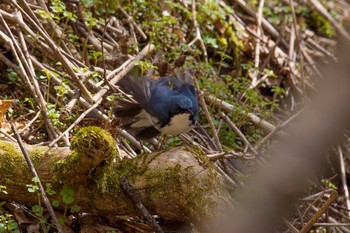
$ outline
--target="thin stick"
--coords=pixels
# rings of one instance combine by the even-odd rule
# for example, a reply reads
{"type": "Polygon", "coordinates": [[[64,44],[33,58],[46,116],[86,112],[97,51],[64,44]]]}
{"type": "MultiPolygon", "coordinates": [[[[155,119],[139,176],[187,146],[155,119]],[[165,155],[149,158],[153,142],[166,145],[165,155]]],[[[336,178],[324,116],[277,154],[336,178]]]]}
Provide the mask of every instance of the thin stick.
{"type": "Polygon", "coordinates": [[[74,127],[89,113],[94,109],[101,103],[102,99],[101,99],[93,105],[78,117],[75,122],[71,125],[62,133],[54,140],[49,144],[49,147],[52,147],[54,145],[64,136],[74,127]]]}
{"type": "Polygon", "coordinates": [[[40,91],[38,84],[33,83],[37,85],[32,85],[29,76],[33,80],[35,80],[35,77],[33,77],[33,71],[32,73],[23,53],[22,50],[16,40],[9,27],[4,19],[0,13],[0,19],[4,26],[9,36],[8,36],[0,31],[0,35],[7,43],[10,46],[14,56],[18,63],[19,68],[18,75],[25,81],[33,95],[35,100],[41,108],[41,110],[48,133],[50,138],[54,138],[56,136],[56,132],[53,126],[49,120],[48,114],[46,110],[46,103],[40,91]]]}
{"type": "Polygon", "coordinates": [[[197,132],[194,130],[193,131],[194,133],[195,131],[198,137],[199,134],[200,135],[206,136],[205,137],[208,141],[204,143],[208,144],[207,143],[209,144],[208,147],[211,151],[216,150],[216,145],[215,143],[209,135],[205,130],[200,124],[197,124],[196,126],[199,132],[197,132]]]}
{"type": "Polygon", "coordinates": [[[254,86],[256,85],[259,74],[260,53],[260,40],[262,28],[261,29],[262,13],[265,0],[260,0],[259,3],[257,18],[257,27],[256,31],[258,38],[256,38],[255,57],[255,71],[253,75],[252,85],[254,86]]]}
{"type": "Polygon", "coordinates": [[[292,233],[298,233],[299,231],[294,227],[292,223],[291,223],[285,219],[283,219],[283,220],[285,224],[289,229],[292,233]]]}
{"type": "Polygon", "coordinates": [[[319,1],[315,0],[308,0],[310,1],[306,1],[312,6],[323,16],[336,28],[340,35],[341,35],[345,38],[350,41],[350,36],[344,28],[332,17],[319,1]]]}
{"type": "Polygon", "coordinates": [[[150,224],[156,233],[164,233],[164,232],[143,204],[139,195],[137,191],[134,189],[125,176],[122,176],[120,179],[121,187],[123,190],[128,196],[132,201],[135,207],[139,212],[145,219],[148,224],[150,224]]]}
{"type": "MultiPolygon", "coordinates": [[[[339,232],[346,233],[350,233],[350,232],[349,228],[342,226],[338,226],[338,227],[341,231],[339,232]]],[[[328,221],[331,223],[337,224],[338,223],[337,220],[336,220],[332,217],[328,216],[328,221]]],[[[317,212],[318,211],[320,210],[316,207],[314,205],[313,207],[312,205],[312,209],[317,212]]]]}
{"type": "Polygon", "coordinates": [[[239,129],[228,117],[225,113],[221,112],[221,115],[226,122],[227,122],[229,126],[241,139],[246,146],[247,147],[252,151],[254,155],[255,155],[259,154],[257,152],[251,144],[244,135],[239,129]]]}
{"type": "Polygon", "coordinates": [[[16,142],[16,139],[14,138],[9,134],[4,131],[0,128],[0,133],[3,134],[11,140],[15,142],[16,142]]]}
{"type": "MultiPolygon", "coordinates": [[[[350,209],[350,205],[349,192],[347,184],[345,168],[344,158],[342,148],[341,150],[341,146],[338,146],[338,153],[340,165],[341,175],[342,184],[346,201],[346,205],[348,209],[350,209]]],[[[350,212],[347,212],[348,216],[350,217],[350,212]]]]}
{"type": "Polygon", "coordinates": [[[208,63],[208,56],[207,52],[203,39],[202,39],[200,30],[196,16],[196,4],[195,0],[192,0],[192,11],[193,23],[196,31],[196,35],[194,39],[188,44],[188,46],[192,46],[195,42],[199,41],[203,54],[205,62],[208,63]]]}
{"type": "Polygon", "coordinates": [[[40,113],[42,112],[38,111],[34,118],[28,123],[26,125],[23,129],[21,129],[19,133],[21,134],[23,132],[33,124],[37,119],[40,115],[40,113]]]}
{"type": "Polygon", "coordinates": [[[19,146],[31,171],[32,175],[37,178],[38,178],[38,186],[43,199],[44,203],[50,214],[54,223],[55,223],[57,229],[59,233],[63,233],[63,230],[61,225],[60,224],[51,204],[45,192],[45,190],[35,169],[30,157],[29,156],[24,146],[21,138],[16,128],[12,123],[11,127],[19,146]]]}
{"type": "MultiPolygon", "coordinates": [[[[277,127],[272,124],[262,119],[256,115],[252,113],[247,113],[247,116],[252,123],[266,131],[269,132],[273,131],[273,130],[277,127]]],[[[234,110],[234,106],[231,104],[218,98],[211,95],[206,95],[205,98],[216,107],[225,111],[226,112],[231,112],[234,110]]],[[[285,132],[281,131],[278,133],[285,135],[285,132]]]]}
{"type": "Polygon", "coordinates": [[[282,130],[298,116],[299,116],[302,111],[301,109],[300,111],[295,114],[288,119],[280,125],[277,125],[275,129],[272,131],[266,136],[255,145],[255,150],[257,150],[268,140],[274,135],[280,131],[282,130]]]}
{"type": "MultiPolygon", "coordinates": [[[[123,68],[117,75],[115,75],[110,81],[109,78],[112,72],[108,75],[107,76],[107,80],[109,80],[110,84],[114,85],[115,84],[120,80],[129,72],[130,72],[135,65],[135,63],[143,58],[155,49],[155,46],[152,44],[147,44],[143,49],[133,60],[134,61],[125,66],[124,70],[123,68]]],[[[100,91],[95,94],[93,98],[95,101],[95,102],[99,100],[101,98],[108,92],[110,86],[106,85],[100,91]]]]}
{"type": "MultiPolygon", "coordinates": [[[[280,34],[276,28],[269,22],[264,18],[262,18],[261,24],[264,29],[265,30],[274,38],[276,39],[280,37],[280,34]]],[[[257,16],[256,15],[256,11],[252,8],[250,7],[246,1],[242,0],[234,0],[245,12],[253,17],[257,16]]],[[[288,45],[283,38],[281,42],[284,47],[288,49],[288,45]]],[[[225,1],[220,1],[223,2],[225,1]]]]}
{"type": "Polygon", "coordinates": [[[303,89],[303,93],[305,93],[305,83],[304,64],[304,58],[302,50],[302,38],[300,34],[300,31],[297,24],[297,20],[294,5],[294,1],[292,0],[290,0],[291,12],[292,10],[293,25],[295,33],[296,39],[296,43],[298,47],[299,56],[300,62],[300,67],[301,65],[300,72],[302,81],[303,89]]]}
{"type": "MultiPolygon", "coordinates": [[[[204,112],[204,114],[210,126],[212,131],[212,135],[214,139],[215,144],[217,148],[215,148],[221,152],[222,151],[223,151],[222,147],[217,131],[213,122],[212,121],[211,116],[208,109],[207,105],[204,98],[203,93],[200,93],[198,97],[200,104],[204,112]]],[[[194,77],[194,83],[197,90],[199,91],[199,88],[197,80],[194,77]]]]}
{"type": "Polygon", "coordinates": [[[147,35],[145,34],[141,28],[133,19],[121,6],[119,6],[119,10],[123,13],[125,17],[126,15],[127,20],[134,26],[136,30],[142,38],[144,40],[148,39],[147,38],[147,35]]]}
{"type": "MultiPolygon", "coordinates": [[[[22,13],[24,17],[28,19],[28,20],[43,38],[52,51],[54,52],[58,59],[62,64],[71,79],[79,88],[84,96],[89,102],[93,102],[94,101],[91,94],[87,89],[85,85],[81,82],[79,78],[70,65],[70,63],[68,59],[64,56],[63,55],[58,47],[54,41],[48,36],[46,31],[45,31],[37,24],[35,22],[22,8],[23,7],[19,6],[15,0],[11,0],[12,4],[22,13]]],[[[27,11],[31,13],[35,16],[35,15],[32,11],[27,2],[23,0],[20,0],[21,3],[27,11]]]]}
{"type": "Polygon", "coordinates": [[[316,222],[322,215],[327,209],[330,205],[331,203],[335,201],[338,195],[337,191],[334,190],[331,194],[329,198],[327,200],[322,206],[323,207],[319,208],[315,215],[311,218],[307,224],[301,229],[299,233],[305,233],[309,232],[309,230],[313,227],[316,222]]]}

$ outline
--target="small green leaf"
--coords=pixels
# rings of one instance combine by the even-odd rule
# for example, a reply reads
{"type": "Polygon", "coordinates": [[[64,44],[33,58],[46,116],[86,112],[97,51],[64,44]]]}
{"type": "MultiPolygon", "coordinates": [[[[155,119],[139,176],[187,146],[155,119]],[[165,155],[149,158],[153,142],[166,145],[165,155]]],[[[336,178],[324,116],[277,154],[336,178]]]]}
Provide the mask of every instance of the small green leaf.
{"type": "Polygon", "coordinates": [[[62,217],[58,217],[58,220],[61,226],[62,224],[62,227],[65,223],[64,218],[62,217]]]}
{"type": "Polygon", "coordinates": [[[45,184],[46,186],[46,191],[45,192],[50,195],[51,195],[51,196],[56,194],[56,192],[57,191],[53,190],[52,185],[51,183],[47,183],[45,184]]]}
{"type": "Polygon", "coordinates": [[[113,101],[114,100],[114,96],[112,95],[108,96],[105,98],[109,101],[113,101]]]}
{"type": "Polygon", "coordinates": [[[0,233],[6,232],[6,228],[4,223],[0,223],[0,233]]]}
{"type": "Polygon", "coordinates": [[[12,231],[13,230],[18,229],[18,225],[15,221],[11,220],[10,219],[7,225],[8,230],[12,231]]]}
{"type": "Polygon", "coordinates": [[[34,205],[33,207],[32,205],[32,211],[38,216],[42,216],[44,210],[42,206],[38,205],[34,205]]]}
{"type": "Polygon", "coordinates": [[[74,205],[70,207],[71,211],[74,212],[79,212],[81,208],[79,205],[74,205]]]}
{"type": "Polygon", "coordinates": [[[74,202],[74,198],[71,196],[66,196],[62,197],[64,203],[66,204],[70,204],[74,202]]]}
{"type": "Polygon", "coordinates": [[[74,196],[74,190],[72,186],[65,185],[60,193],[61,197],[64,198],[66,196],[74,196]]]}
{"type": "Polygon", "coordinates": [[[27,192],[33,193],[36,191],[31,187],[27,189],[29,191],[27,192]]]}
{"type": "Polygon", "coordinates": [[[60,203],[59,200],[53,200],[52,202],[52,206],[57,207],[59,207],[60,203]]]}
{"type": "Polygon", "coordinates": [[[32,180],[35,184],[39,183],[39,177],[33,177],[32,180]]]}

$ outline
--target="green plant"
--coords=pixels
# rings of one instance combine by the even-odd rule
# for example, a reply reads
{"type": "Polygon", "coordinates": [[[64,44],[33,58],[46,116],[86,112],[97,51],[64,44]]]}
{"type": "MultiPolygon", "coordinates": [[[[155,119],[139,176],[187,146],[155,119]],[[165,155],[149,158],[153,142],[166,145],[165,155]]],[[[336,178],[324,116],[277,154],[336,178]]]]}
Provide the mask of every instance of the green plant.
{"type": "Polygon", "coordinates": [[[57,109],[56,111],[56,105],[49,103],[47,103],[48,115],[49,118],[53,124],[53,125],[62,127],[63,126],[65,125],[60,121],[59,117],[60,119],[60,113],[57,109]]]}
{"type": "Polygon", "coordinates": [[[7,194],[7,190],[6,192],[7,187],[2,185],[0,185],[0,192],[3,192],[1,193],[7,194]]]}
{"type": "Polygon", "coordinates": [[[324,184],[325,188],[325,189],[329,189],[330,188],[336,190],[339,188],[329,179],[323,179],[320,181],[324,184]]]}
{"type": "Polygon", "coordinates": [[[72,212],[79,212],[81,207],[75,204],[73,206],[74,200],[74,194],[75,196],[74,188],[71,186],[65,185],[62,189],[60,193],[61,200],[59,200],[57,199],[52,201],[52,205],[55,207],[63,206],[64,208],[64,213],[63,217],[59,217],[59,220],[62,225],[64,223],[64,219],[67,215],[67,211],[69,210],[72,212]]]}
{"type": "MultiPolygon", "coordinates": [[[[67,216],[67,211],[74,212],[80,212],[80,206],[74,204],[74,197],[75,193],[73,187],[65,184],[59,194],[61,199],[56,199],[52,201],[52,206],[57,207],[63,206],[64,210],[64,214],[63,217],[59,217],[59,222],[63,225],[67,216]]],[[[41,197],[39,190],[38,183],[39,179],[36,177],[32,178],[33,184],[28,184],[27,187],[28,192],[32,193],[36,193],[38,197],[38,204],[32,206],[32,212],[39,218],[42,229],[48,230],[52,226],[49,224],[47,224],[48,217],[47,217],[45,208],[42,206],[41,197]]],[[[53,196],[57,194],[57,193],[53,188],[52,184],[48,183],[45,184],[46,188],[45,193],[49,195],[49,196],[53,196]]]]}
{"type": "Polygon", "coordinates": [[[9,80],[10,81],[7,83],[11,84],[17,84],[21,82],[19,81],[21,81],[16,72],[12,69],[7,69],[7,77],[9,80]]]}
{"type": "Polygon", "coordinates": [[[9,233],[7,232],[16,233],[20,233],[19,227],[17,223],[13,220],[13,216],[10,214],[1,214],[0,217],[0,233],[9,233]]]}
{"type": "Polygon", "coordinates": [[[38,177],[33,177],[32,180],[33,184],[26,184],[28,192],[33,193],[37,193],[38,203],[37,205],[33,205],[31,209],[32,209],[32,211],[40,220],[40,224],[43,230],[44,229],[46,231],[48,230],[47,223],[46,225],[48,217],[45,215],[44,210],[45,210],[42,206],[41,199],[41,195],[39,191],[39,185],[38,187],[39,179],[38,177]]]}

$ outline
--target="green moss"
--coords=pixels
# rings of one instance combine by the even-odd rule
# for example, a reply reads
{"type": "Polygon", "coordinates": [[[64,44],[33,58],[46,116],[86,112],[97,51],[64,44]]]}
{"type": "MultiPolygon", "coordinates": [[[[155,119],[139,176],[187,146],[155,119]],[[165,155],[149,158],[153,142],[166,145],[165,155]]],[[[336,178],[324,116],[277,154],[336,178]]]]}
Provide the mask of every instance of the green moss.
{"type": "MultiPolygon", "coordinates": [[[[204,181],[199,180],[191,167],[184,168],[179,165],[170,168],[153,170],[147,173],[144,179],[150,183],[146,186],[153,187],[146,189],[147,196],[155,200],[159,198],[169,197],[175,199],[178,204],[178,207],[183,209],[183,212],[191,216],[196,216],[198,217],[204,214],[208,214],[209,206],[213,204],[213,200],[206,198],[208,192],[212,191],[214,181],[208,177],[204,181]]],[[[145,200],[146,204],[152,200],[149,199],[145,200]]]]}
{"type": "Polygon", "coordinates": [[[29,153],[29,154],[35,167],[39,165],[41,161],[43,155],[47,150],[49,148],[45,147],[37,147],[33,148],[29,153]]]}
{"type": "Polygon", "coordinates": [[[79,157],[80,157],[78,153],[74,151],[72,151],[67,158],[67,159],[57,161],[56,163],[56,167],[57,169],[61,169],[65,171],[69,170],[71,167],[78,166],[79,164],[79,157]]]}
{"type": "Polygon", "coordinates": [[[195,145],[190,146],[192,147],[183,147],[184,150],[187,151],[196,156],[199,161],[200,164],[204,167],[211,167],[212,169],[213,165],[212,163],[207,156],[201,148],[195,145]]]}
{"type": "Polygon", "coordinates": [[[310,29],[321,35],[321,36],[332,37],[335,35],[335,28],[330,24],[331,23],[316,11],[312,10],[314,11],[309,12],[307,16],[305,16],[306,20],[306,23],[310,29]]]}
{"type": "Polygon", "coordinates": [[[132,182],[135,178],[143,175],[147,169],[147,164],[142,165],[140,164],[135,163],[135,161],[131,159],[123,159],[123,160],[113,166],[108,166],[104,167],[102,173],[101,171],[101,176],[96,179],[96,183],[99,188],[104,192],[113,192],[117,195],[119,195],[120,189],[120,178],[123,176],[127,177],[132,182]]]}
{"type": "Polygon", "coordinates": [[[80,129],[79,132],[71,139],[71,149],[75,151],[81,155],[90,155],[93,153],[102,153],[110,155],[114,158],[117,154],[116,149],[116,143],[114,139],[109,132],[106,131],[99,127],[94,126],[90,126],[80,129]]]}
{"type": "Polygon", "coordinates": [[[0,160],[0,175],[1,179],[5,180],[6,183],[11,182],[12,179],[11,174],[14,174],[13,171],[17,171],[22,172],[27,170],[26,164],[24,160],[24,158],[22,154],[16,146],[11,143],[9,143],[1,141],[0,144],[0,151],[4,151],[1,153],[0,160]],[[24,167],[19,167],[19,166],[23,166],[24,167]]]}
{"type": "Polygon", "coordinates": [[[57,179],[60,179],[62,174],[68,174],[74,176],[77,172],[77,168],[79,168],[79,164],[87,157],[94,157],[97,153],[97,157],[105,158],[107,162],[117,157],[116,143],[114,139],[109,132],[106,131],[99,127],[91,126],[80,129],[78,133],[72,138],[71,143],[71,149],[73,150],[67,158],[56,162],[56,168],[62,172],[57,173],[58,175],[57,179]]]}

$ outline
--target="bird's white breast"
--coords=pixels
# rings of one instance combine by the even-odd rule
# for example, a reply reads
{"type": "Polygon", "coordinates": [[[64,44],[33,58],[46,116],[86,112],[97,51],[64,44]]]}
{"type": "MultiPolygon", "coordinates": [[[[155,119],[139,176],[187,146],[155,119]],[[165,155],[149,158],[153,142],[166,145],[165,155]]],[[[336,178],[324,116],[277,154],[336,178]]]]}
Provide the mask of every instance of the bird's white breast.
{"type": "Polygon", "coordinates": [[[172,117],[169,123],[165,127],[161,128],[161,132],[174,135],[178,135],[180,134],[189,132],[193,127],[190,120],[190,114],[188,113],[182,113],[184,114],[179,114],[172,117]]]}

